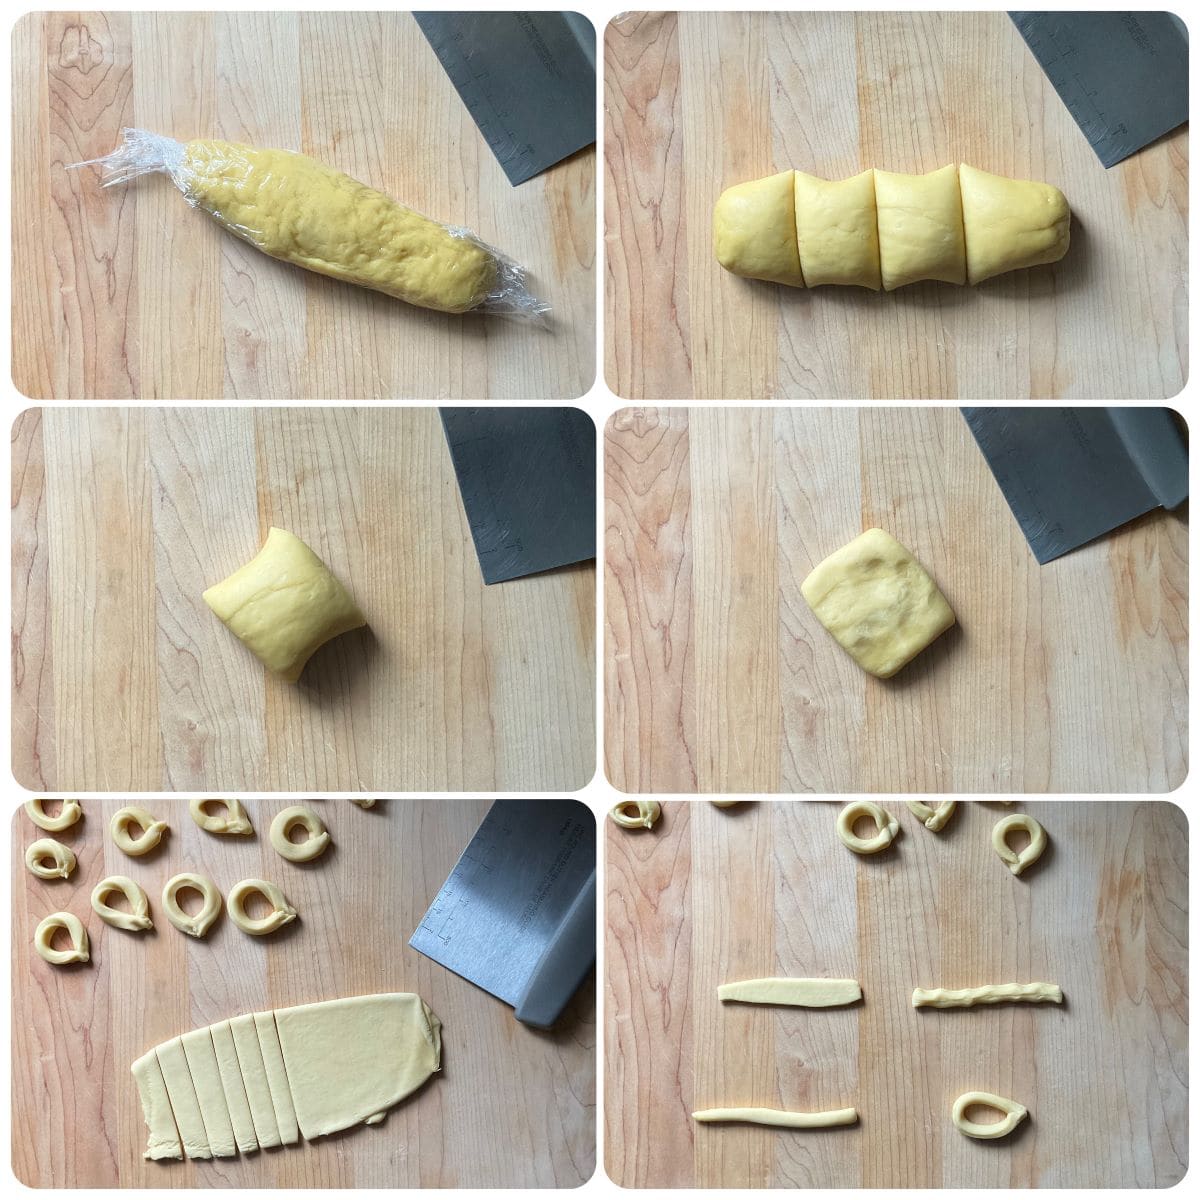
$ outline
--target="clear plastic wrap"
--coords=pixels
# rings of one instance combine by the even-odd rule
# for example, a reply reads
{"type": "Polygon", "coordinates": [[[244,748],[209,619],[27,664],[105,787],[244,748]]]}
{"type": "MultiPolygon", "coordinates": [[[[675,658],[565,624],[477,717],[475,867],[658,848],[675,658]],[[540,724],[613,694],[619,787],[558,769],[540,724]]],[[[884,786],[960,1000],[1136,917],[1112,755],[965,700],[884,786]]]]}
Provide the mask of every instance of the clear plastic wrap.
{"type": "Polygon", "coordinates": [[[71,165],[100,167],[103,187],[126,183],[144,174],[167,174],[190,206],[204,210],[226,229],[268,255],[312,271],[384,293],[418,306],[454,313],[475,312],[542,324],[550,306],[530,293],[522,266],[466,229],[437,222],[334,169],[301,154],[201,139],[185,143],[140,129],[124,129],[122,144],[105,157],[71,165]]]}

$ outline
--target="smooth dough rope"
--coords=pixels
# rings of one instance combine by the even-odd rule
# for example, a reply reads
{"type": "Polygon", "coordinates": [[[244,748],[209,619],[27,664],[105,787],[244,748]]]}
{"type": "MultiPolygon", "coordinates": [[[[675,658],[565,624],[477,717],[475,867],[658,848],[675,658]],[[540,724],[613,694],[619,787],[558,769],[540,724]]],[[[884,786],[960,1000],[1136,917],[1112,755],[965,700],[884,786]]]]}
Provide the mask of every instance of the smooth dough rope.
{"type": "Polygon", "coordinates": [[[70,848],[55,839],[37,839],[28,847],[25,854],[25,863],[30,872],[42,879],[48,880],[68,878],[76,867],[76,856],[70,848]],[[52,864],[48,866],[47,861],[52,864]]]}
{"type": "Polygon", "coordinates": [[[610,816],[614,823],[625,829],[651,829],[662,813],[659,802],[651,800],[626,800],[619,803],[611,809],[610,816]]]}
{"type": "Polygon", "coordinates": [[[197,873],[182,873],[169,879],[163,889],[162,898],[163,907],[168,919],[173,926],[189,936],[203,938],[216,920],[222,908],[221,894],[211,879],[197,873]],[[199,892],[203,898],[202,908],[194,916],[184,912],[178,901],[178,893],[186,889],[193,889],[199,892]]]}
{"type": "Polygon", "coordinates": [[[290,905],[281,889],[272,882],[259,879],[246,879],[235,884],[229,893],[226,902],[226,910],[233,923],[244,932],[252,936],[263,936],[271,933],[297,918],[297,910],[290,905]],[[271,906],[272,911],[265,917],[253,918],[245,910],[245,899],[252,894],[262,895],[271,906]]]}
{"type": "Polygon", "coordinates": [[[113,927],[131,932],[137,932],[152,928],[153,923],[149,913],[149,902],[146,892],[133,879],[115,874],[100,881],[91,893],[91,906],[101,920],[113,927]],[[116,891],[122,893],[130,903],[130,912],[111,907],[106,903],[107,897],[116,891]]]}
{"type": "Polygon", "coordinates": [[[331,841],[330,836],[323,823],[312,811],[298,804],[284,809],[274,818],[270,827],[269,838],[274,849],[284,858],[293,862],[311,861],[324,853],[331,841]],[[299,825],[306,830],[308,837],[299,843],[290,842],[289,833],[299,825]]]}
{"type": "Polygon", "coordinates": [[[912,1007],[956,1008],[1008,1002],[1039,1002],[1062,1003],[1063,997],[1060,985],[1042,982],[1034,982],[1026,984],[1013,984],[989,985],[968,989],[915,989],[912,994],[912,1007]]]}
{"type": "Polygon", "coordinates": [[[800,1112],[758,1107],[723,1107],[692,1112],[693,1119],[702,1123],[717,1123],[738,1122],[788,1128],[823,1128],[853,1124],[859,1119],[856,1108],[848,1108],[818,1112],[800,1112]]]}
{"type": "Polygon", "coordinates": [[[987,1092],[973,1091],[959,1096],[954,1103],[952,1110],[952,1121],[956,1128],[966,1136],[977,1139],[997,1139],[1008,1135],[1028,1114],[1027,1108],[1019,1103],[987,1092]],[[1006,1114],[1002,1120],[983,1124],[971,1121],[965,1116],[967,1109],[976,1105],[984,1105],[997,1109],[1006,1114]]]}
{"type": "Polygon", "coordinates": [[[37,953],[47,962],[55,966],[89,962],[89,941],[87,933],[79,918],[68,912],[55,912],[42,919],[35,930],[34,943],[37,953]],[[71,942],[70,948],[65,950],[55,949],[52,944],[55,933],[60,929],[65,929],[71,942]]]}
{"type": "Polygon", "coordinates": [[[111,834],[116,845],[126,854],[133,857],[143,856],[155,848],[169,828],[167,822],[156,820],[148,811],[136,806],[127,806],[117,811],[112,818],[110,825],[111,834]],[[129,833],[131,827],[137,827],[140,833],[135,837],[129,833]]]}
{"type": "Polygon", "coordinates": [[[239,800],[207,798],[189,800],[189,812],[194,822],[204,831],[219,836],[244,836],[253,834],[253,826],[245,809],[239,800]],[[210,812],[207,807],[211,805],[224,805],[225,812],[210,812]]]}
{"type": "Polygon", "coordinates": [[[77,823],[82,815],[82,808],[75,799],[64,799],[59,813],[55,815],[47,814],[44,809],[45,800],[41,798],[27,800],[24,806],[25,813],[38,827],[48,832],[61,832],[77,823]]]}

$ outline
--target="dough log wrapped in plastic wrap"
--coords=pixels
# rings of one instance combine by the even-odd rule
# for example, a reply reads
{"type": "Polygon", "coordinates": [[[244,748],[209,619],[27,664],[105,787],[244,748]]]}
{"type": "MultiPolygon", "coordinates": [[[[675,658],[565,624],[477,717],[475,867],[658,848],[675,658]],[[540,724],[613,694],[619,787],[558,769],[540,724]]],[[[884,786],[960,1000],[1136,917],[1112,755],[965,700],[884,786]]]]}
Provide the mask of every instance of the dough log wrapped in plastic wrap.
{"type": "Polygon", "coordinates": [[[302,154],[211,139],[195,139],[185,143],[138,129],[125,129],[122,144],[108,156],[74,166],[97,165],[103,170],[103,186],[121,185],[143,174],[166,173],[190,205],[208,213],[223,227],[269,256],[323,275],[385,293],[414,305],[450,313],[479,312],[526,319],[539,319],[549,308],[527,291],[523,268],[467,231],[434,221],[335,169],[302,154]]]}

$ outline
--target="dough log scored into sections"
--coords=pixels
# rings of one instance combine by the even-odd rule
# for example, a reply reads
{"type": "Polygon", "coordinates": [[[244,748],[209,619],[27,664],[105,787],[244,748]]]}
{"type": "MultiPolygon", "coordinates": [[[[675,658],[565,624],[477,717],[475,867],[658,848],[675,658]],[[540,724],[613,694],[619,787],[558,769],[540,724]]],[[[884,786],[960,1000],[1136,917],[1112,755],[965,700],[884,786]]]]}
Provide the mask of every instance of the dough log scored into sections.
{"type": "Polygon", "coordinates": [[[361,1124],[377,1124],[389,1109],[419,1089],[440,1067],[442,1025],[416,993],[390,993],[332,1000],[237,1017],[172,1038],[147,1052],[131,1065],[148,1129],[147,1160],[220,1158],[327,1135],[361,1124]]]}
{"type": "Polygon", "coordinates": [[[793,170],[731,187],[721,194],[714,209],[714,248],[719,263],[733,274],[796,286],[853,285],[889,291],[922,280],[977,284],[1000,273],[1057,262],[1068,252],[1070,237],[1070,209],[1061,191],[1046,183],[1005,178],[966,165],[950,165],[920,176],[869,169],[847,180],[827,181],[793,170]]]}

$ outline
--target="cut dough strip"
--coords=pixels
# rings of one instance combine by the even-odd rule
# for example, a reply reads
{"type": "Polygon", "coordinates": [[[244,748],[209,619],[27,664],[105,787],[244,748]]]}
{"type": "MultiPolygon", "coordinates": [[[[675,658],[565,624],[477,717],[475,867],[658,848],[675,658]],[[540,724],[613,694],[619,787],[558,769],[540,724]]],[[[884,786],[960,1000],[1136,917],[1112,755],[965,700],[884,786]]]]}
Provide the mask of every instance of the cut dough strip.
{"type": "Polygon", "coordinates": [[[239,1152],[246,1153],[257,1150],[259,1145],[229,1021],[224,1021],[211,1025],[208,1029],[211,1038],[235,1141],[239,1152]]]}
{"type": "Polygon", "coordinates": [[[236,1156],[236,1147],[231,1120],[210,1031],[205,1027],[185,1034],[180,1038],[204,1126],[209,1147],[214,1157],[225,1158],[236,1156]]]}
{"type": "Polygon", "coordinates": [[[854,1124],[858,1119],[857,1109],[853,1108],[808,1113],[757,1107],[728,1107],[702,1110],[692,1113],[693,1120],[703,1123],[719,1123],[738,1122],[788,1128],[822,1128],[854,1124]]]}
{"type": "Polygon", "coordinates": [[[255,1026],[282,1145],[295,1145],[299,1139],[299,1128],[273,1013],[269,1011],[253,1013],[255,1026]]]}
{"type": "Polygon", "coordinates": [[[829,1007],[854,1003],[862,998],[861,985],[854,979],[834,979],[771,977],[723,984],[718,987],[719,1000],[752,1004],[782,1005],[805,1007],[829,1007]]]}
{"type": "Polygon", "coordinates": [[[154,1049],[184,1151],[189,1159],[206,1160],[213,1157],[208,1141],[204,1122],[186,1058],[180,1038],[172,1038],[154,1049]]]}
{"type": "Polygon", "coordinates": [[[1008,1002],[1040,1002],[1061,1003],[1063,999],[1061,988],[1055,984],[1039,982],[1016,984],[989,985],[970,989],[914,989],[912,996],[912,1007],[956,1008],[1008,1002]]]}
{"type": "Polygon", "coordinates": [[[253,1014],[243,1014],[228,1021],[258,1143],[261,1148],[274,1148],[282,1144],[253,1014]]]}
{"type": "Polygon", "coordinates": [[[143,1157],[149,1160],[183,1159],[183,1151],[167,1089],[156,1052],[151,1050],[135,1061],[131,1068],[137,1087],[142,1106],[144,1119],[149,1131],[147,1148],[143,1157]]]}

